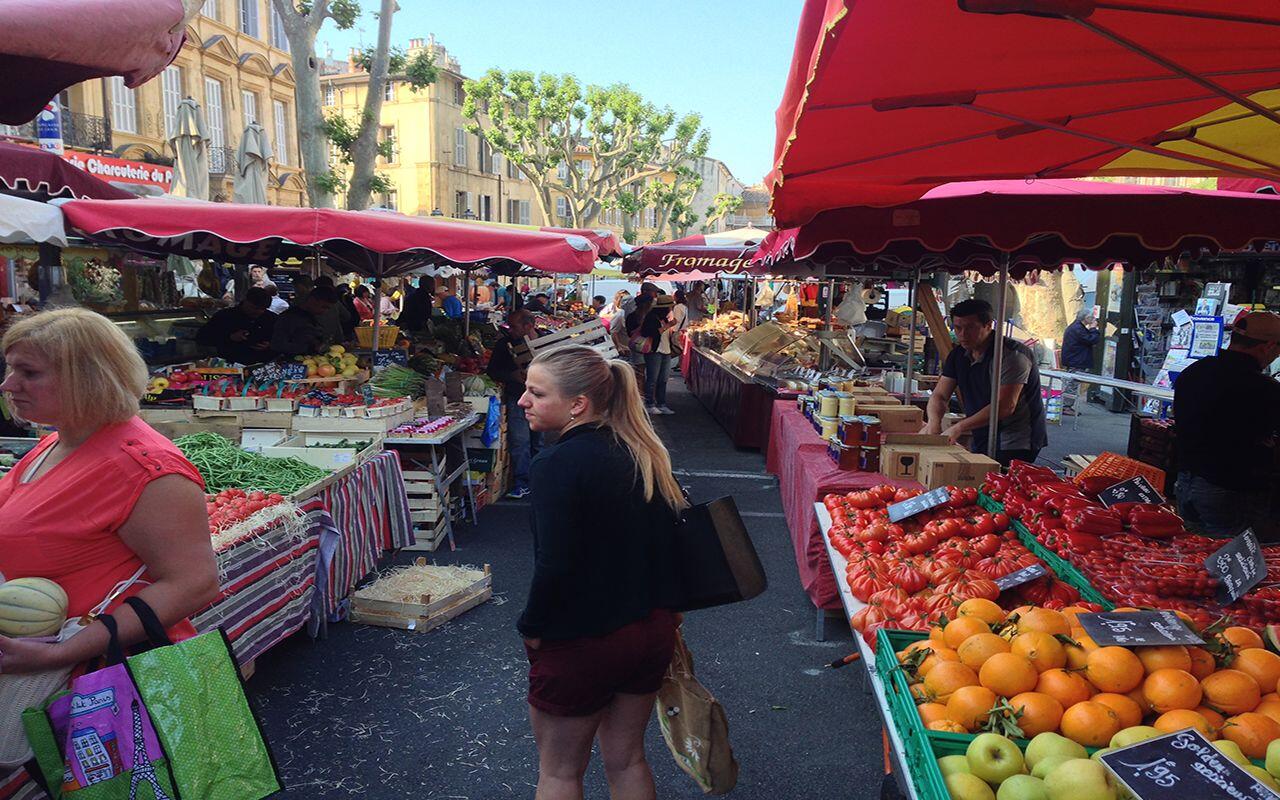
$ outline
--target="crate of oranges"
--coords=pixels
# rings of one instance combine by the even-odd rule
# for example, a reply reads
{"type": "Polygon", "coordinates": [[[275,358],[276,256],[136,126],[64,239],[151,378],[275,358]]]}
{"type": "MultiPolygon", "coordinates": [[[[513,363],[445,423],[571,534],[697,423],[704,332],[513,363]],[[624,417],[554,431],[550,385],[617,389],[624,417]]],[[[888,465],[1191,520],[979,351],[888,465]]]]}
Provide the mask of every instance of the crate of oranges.
{"type": "MultiPolygon", "coordinates": [[[[1280,655],[1267,648],[1257,632],[1222,621],[1198,631],[1204,646],[1098,646],[1077,622],[1082,606],[1057,610],[1026,605],[1007,612],[992,601],[976,597],[961,604],[954,619],[922,632],[881,631],[880,647],[895,649],[898,673],[915,701],[915,718],[907,721],[931,743],[940,770],[953,798],[995,797],[1000,770],[969,769],[993,794],[985,795],[971,779],[951,776],[982,753],[1005,750],[1005,762],[1014,759],[1009,748],[1019,753],[1017,774],[1047,781],[1056,762],[1048,761],[1038,770],[1024,762],[1037,761],[1051,753],[1064,762],[1193,727],[1279,793],[1274,775],[1280,775],[1280,655]]],[[[1093,767],[1075,766],[1085,782],[1097,778],[1093,767]]],[[[1098,790],[1089,796],[1105,800],[1115,795],[1098,790]]]]}

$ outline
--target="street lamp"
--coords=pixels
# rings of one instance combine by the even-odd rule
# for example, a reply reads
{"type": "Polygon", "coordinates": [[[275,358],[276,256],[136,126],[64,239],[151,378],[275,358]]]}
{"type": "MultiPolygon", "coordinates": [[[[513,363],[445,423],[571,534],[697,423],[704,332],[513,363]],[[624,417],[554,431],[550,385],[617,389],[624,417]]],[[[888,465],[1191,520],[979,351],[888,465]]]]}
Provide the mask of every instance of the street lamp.
{"type": "Polygon", "coordinates": [[[440,217],[445,216],[443,212],[440,208],[436,207],[430,212],[430,216],[435,217],[440,217]]]}
{"type": "Polygon", "coordinates": [[[476,220],[477,216],[471,209],[467,209],[463,216],[463,219],[472,220],[476,220]]]}

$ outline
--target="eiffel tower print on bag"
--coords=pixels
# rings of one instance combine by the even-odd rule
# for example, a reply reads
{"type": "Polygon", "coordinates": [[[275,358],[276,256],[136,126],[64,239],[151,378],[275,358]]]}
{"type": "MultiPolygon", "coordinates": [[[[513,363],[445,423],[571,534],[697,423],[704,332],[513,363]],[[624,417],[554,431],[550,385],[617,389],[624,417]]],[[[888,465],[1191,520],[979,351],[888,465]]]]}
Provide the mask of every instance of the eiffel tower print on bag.
{"type": "Polygon", "coordinates": [[[274,763],[243,691],[237,666],[221,631],[212,631],[173,645],[152,610],[138,597],[125,600],[140,618],[152,648],[126,658],[120,645],[115,621],[109,614],[100,617],[110,634],[105,667],[72,680],[69,690],[52,696],[41,708],[28,709],[22,718],[39,768],[53,800],[239,800],[259,800],[281,789],[274,763]]]}

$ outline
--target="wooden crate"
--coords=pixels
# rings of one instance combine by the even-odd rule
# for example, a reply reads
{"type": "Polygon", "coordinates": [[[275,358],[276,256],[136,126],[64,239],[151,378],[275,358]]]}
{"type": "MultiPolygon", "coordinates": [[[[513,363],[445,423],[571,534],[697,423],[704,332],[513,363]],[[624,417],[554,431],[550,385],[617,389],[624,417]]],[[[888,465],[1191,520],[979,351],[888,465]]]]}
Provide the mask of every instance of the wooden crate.
{"type": "Polygon", "coordinates": [[[1091,464],[1095,460],[1096,456],[1088,455],[1071,454],[1064,457],[1061,463],[1065,471],[1065,476],[1069,478],[1077,475],[1091,464]]]}
{"type": "Polygon", "coordinates": [[[618,354],[608,330],[600,319],[596,318],[577,326],[560,330],[534,338],[526,338],[524,342],[513,346],[512,350],[517,363],[523,365],[530,363],[538,354],[551,351],[569,345],[584,345],[596,350],[606,358],[616,358],[618,354]]]}
{"type": "Polygon", "coordinates": [[[438,549],[445,539],[447,534],[446,518],[442,513],[435,522],[427,523],[415,520],[413,528],[415,537],[415,543],[402,549],[409,551],[418,552],[433,552],[438,549]]]}
{"type": "MultiPolygon", "coordinates": [[[[422,595],[417,603],[395,602],[363,597],[360,590],[352,596],[351,621],[365,624],[402,629],[420,633],[434,629],[464,612],[489,600],[492,596],[490,565],[485,564],[482,576],[463,590],[436,599],[427,594],[422,595]]],[[[427,566],[426,560],[420,557],[415,563],[419,566],[427,566]]]]}

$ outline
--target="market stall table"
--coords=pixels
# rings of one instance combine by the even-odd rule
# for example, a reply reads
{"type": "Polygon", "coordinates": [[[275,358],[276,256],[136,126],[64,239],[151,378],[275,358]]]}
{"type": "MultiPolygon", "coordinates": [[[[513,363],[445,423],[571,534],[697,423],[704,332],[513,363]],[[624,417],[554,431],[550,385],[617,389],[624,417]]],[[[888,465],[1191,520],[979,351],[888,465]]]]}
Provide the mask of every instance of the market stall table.
{"type": "Polygon", "coordinates": [[[730,436],[736,447],[763,449],[769,440],[770,408],[777,395],[776,391],[760,383],[727,363],[716,353],[690,345],[687,367],[682,360],[682,370],[689,388],[730,436]]]}
{"type": "MultiPolygon", "coordinates": [[[[452,484],[465,476],[471,468],[464,435],[480,418],[478,413],[472,412],[430,437],[389,437],[383,440],[384,445],[391,448],[399,466],[401,459],[417,462],[419,458],[429,457],[431,474],[436,497],[443,499],[452,484]],[[462,451],[457,467],[446,475],[442,474],[448,461],[447,449],[442,460],[440,451],[456,441],[462,451]]],[[[445,510],[445,534],[453,550],[456,546],[453,530],[452,516],[445,510]]],[[[472,522],[476,520],[475,502],[470,481],[466,481],[468,505],[472,522]]],[[[422,466],[427,467],[424,460],[422,466]]]]}

